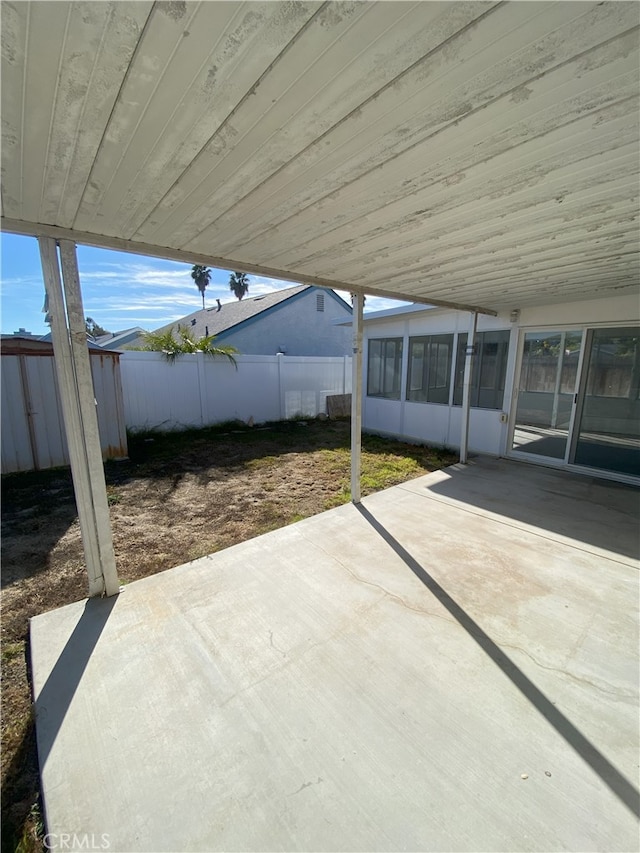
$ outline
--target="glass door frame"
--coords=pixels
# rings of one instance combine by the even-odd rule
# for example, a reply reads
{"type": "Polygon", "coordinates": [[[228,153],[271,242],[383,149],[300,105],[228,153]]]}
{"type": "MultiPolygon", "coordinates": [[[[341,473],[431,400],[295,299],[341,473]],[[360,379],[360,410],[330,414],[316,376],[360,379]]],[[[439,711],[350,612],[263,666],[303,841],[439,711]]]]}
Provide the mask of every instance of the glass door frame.
{"type": "MultiPolygon", "coordinates": [[[[584,369],[583,359],[586,359],[586,353],[590,353],[593,339],[594,327],[584,328],[582,345],[583,347],[577,377],[577,392],[574,397],[574,404],[573,419],[570,425],[570,429],[567,441],[567,454],[568,464],[573,465],[579,436],[579,425],[575,422],[578,412],[582,413],[586,394],[588,374],[588,369],[584,369]]],[[[588,467],[586,466],[575,466],[578,467],[588,467]]]]}
{"type": "Polygon", "coordinates": [[[625,328],[630,326],[630,320],[598,322],[582,323],[520,326],[518,330],[517,349],[509,409],[509,422],[506,440],[505,457],[513,460],[561,469],[602,479],[606,479],[640,486],[640,477],[619,472],[576,464],[571,461],[575,456],[579,430],[577,420],[578,414],[582,409],[587,384],[586,355],[592,342],[594,330],[601,328],[625,328]],[[580,331],[582,335],[581,347],[578,362],[576,380],[576,392],[573,399],[564,458],[560,459],[514,450],[513,445],[515,432],[520,381],[526,334],[533,332],[544,334],[560,334],[564,331],[580,331]]]}
{"type": "Polygon", "coordinates": [[[587,328],[583,325],[573,323],[545,327],[537,326],[523,327],[519,329],[513,387],[511,397],[507,438],[506,456],[513,459],[537,463],[546,466],[565,468],[570,464],[569,459],[574,447],[574,443],[572,439],[578,407],[579,393],[586,349],[587,328]],[[570,415],[564,456],[560,458],[549,457],[520,450],[516,450],[513,446],[517,422],[517,410],[526,335],[532,333],[540,333],[540,335],[562,335],[563,332],[581,332],[581,342],[576,375],[576,381],[570,415]]]}

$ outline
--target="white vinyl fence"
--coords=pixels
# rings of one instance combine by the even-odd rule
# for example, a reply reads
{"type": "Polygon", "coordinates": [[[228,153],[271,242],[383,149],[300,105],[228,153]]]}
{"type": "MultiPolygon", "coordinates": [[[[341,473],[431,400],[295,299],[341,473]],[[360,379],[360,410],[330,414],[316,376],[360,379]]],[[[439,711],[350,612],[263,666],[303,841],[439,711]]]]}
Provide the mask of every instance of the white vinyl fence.
{"type": "Polygon", "coordinates": [[[310,417],[326,412],[326,398],[330,395],[351,393],[351,357],[293,357],[282,355],[266,356],[236,355],[237,370],[226,358],[212,358],[201,353],[180,356],[171,364],[161,353],[131,351],[122,353],[120,361],[126,424],[132,430],[154,429],[167,430],[204,426],[231,420],[262,422],[289,418],[299,415],[310,417]]]}

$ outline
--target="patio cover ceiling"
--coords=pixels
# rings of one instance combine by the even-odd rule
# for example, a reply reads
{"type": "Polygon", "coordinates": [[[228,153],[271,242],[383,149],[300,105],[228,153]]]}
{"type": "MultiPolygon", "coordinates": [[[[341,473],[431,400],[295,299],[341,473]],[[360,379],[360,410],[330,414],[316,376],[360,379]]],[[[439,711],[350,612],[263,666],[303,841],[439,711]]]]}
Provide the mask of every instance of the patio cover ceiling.
{"type": "Polygon", "coordinates": [[[638,285],[639,57],[638,5],[625,2],[493,3],[359,2],[14,2],[2,1],[2,217],[5,230],[63,237],[87,243],[417,301],[501,309],[631,292],[638,285]]]}

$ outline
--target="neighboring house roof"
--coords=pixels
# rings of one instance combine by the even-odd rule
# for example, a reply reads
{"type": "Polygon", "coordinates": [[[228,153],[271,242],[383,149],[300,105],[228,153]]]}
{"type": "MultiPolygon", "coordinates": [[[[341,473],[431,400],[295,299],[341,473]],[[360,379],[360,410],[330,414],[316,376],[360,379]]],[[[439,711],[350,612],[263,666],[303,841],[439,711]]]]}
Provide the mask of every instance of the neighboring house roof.
{"type": "Polygon", "coordinates": [[[33,340],[39,338],[39,336],[28,331],[25,328],[21,327],[16,331],[14,331],[12,335],[4,334],[2,335],[3,339],[11,337],[18,338],[24,338],[33,340]]]}
{"type": "MultiPolygon", "coordinates": [[[[412,304],[383,310],[363,313],[363,322],[397,318],[399,316],[410,314],[419,314],[427,312],[432,312],[449,313],[457,309],[451,308],[441,308],[434,306],[416,303],[412,304]]],[[[335,321],[335,325],[352,325],[352,319],[335,321]]]]}
{"type": "Polygon", "coordinates": [[[93,339],[98,346],[105,348],[120,348],[133,343],[147,333],[142,327],[133,327],[120,331],[106,334],[93,339]]]}
{"type": "MultiPolygon", "coordinates": [[[[117,350],[140,339],[146,332],[140,327],[134,327],[118,332],[105,334],[94,339],[87,335],[87,342],[90,349],[117,350]]],[[[52,342],[51,332],[39,337],[39,341],[52,342]]]]}
{"type": "Polygon", "coordinates": [[[299,296],[307,291],[316,290],[334,298],[342,308],[351,311],[351,307],[332,290],[308,285],[300,285],[258,296],[231,301],[200,310],[159,328],[153,331],[161,333],[174,329],[179,325],[185,326],[198,338],[208,335],[219,336],[261,315],[279,308],[286,302],[299,296]]]}
{"type": "MultiPolygon", "coordinates": [[[[2,335],[0,339],[0,350],[3,355],[53,355],[53,348],[50,333],[40,338],[29,338],[11,335],[2,335]]],[[[88,349],[93,352],[111,353],[115,355],[121,354],[108,349],[97,346],[94,342],[87,340],[88,349]]]]}
{"type": "Polygon", "coordinates": [[[414,303],[413,304],[375,311],[364,314],[363,321],[368,321],[396,317],[408,314],[417,314],[436,311],[443,312],[450,312],[456,310],[452,308],[439,308],[436,306],[414,303]]]}

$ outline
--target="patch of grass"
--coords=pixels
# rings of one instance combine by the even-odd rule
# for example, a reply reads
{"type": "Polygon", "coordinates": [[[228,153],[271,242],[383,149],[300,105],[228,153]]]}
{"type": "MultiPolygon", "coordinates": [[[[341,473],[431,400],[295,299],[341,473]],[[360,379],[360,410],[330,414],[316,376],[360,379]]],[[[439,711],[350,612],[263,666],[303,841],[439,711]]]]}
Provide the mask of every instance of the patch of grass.
{"type": "Polygon", "coordinates": [[[398,454],[375,454],[365,450],[362,456],[362,465],[361,486],[365,494],[382,489],[420,475],[424,469],[416,459],[398,454]]]}
{"type": "MultiPolygon", "coordinates": [[[[392,486],[425,473],[432,467],[419,459],[422,454],[406,455],[406,445],[400,445],[397,452],[389,452],[389,442],[375,437],[368,437],[363,443],[361,458],[361,488],[364,495],[392,486]],[[380,452],[382,446],[386,452],[380,452]]],[[[349,447],[319,451],[326,469],[336,474],[339,478],[340,493],[327,502],[328,509],[350,500],[350,475],[351,458],[349,447]]],[[[434,467],[441,467],[443,461],[439,461],[434,467]]]]}
{"type": "Polygon", "coordinates": [[[256,471],[275,466],[278,460],[276,456],[271,455],[267,455],[262,457],[248,460],[245,464],[245,468],[251,471],[256,471]]]}
{"type": "Polygon", "coordinates": [[[4,642],[2,645],[1,654],[2,664],[5,664],[17,657],[23,656],[25,651],[25,644],[23,640],[22,642],[4,642]]]}
{"type": "Polygon", "coordinates": [[[33,805],[23,827],[22,835],[15,849],[15,853],[39,853],[46,848],[44,844],[44,840],[45,830],[39,798],[33,805]]]}
{"type": "Polygon", "coordinates": [[[122,502],[122,495],[116,491],[112,485],[107,485],[106,489],[107,495],[107,502],[109,506],[115,506],[122,502]]]}
{"type": "Polygon", "coordinates": [[[328,498],[324,503],[324,509],[327,510],[332,509],[345,504],[351,500],[351,492],[349,488],[328,498]]]}

